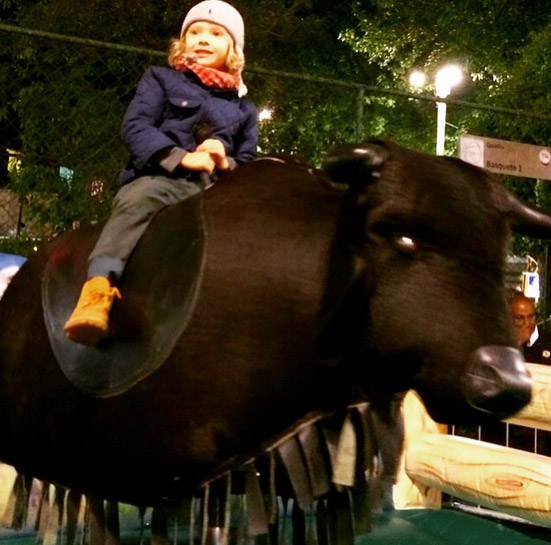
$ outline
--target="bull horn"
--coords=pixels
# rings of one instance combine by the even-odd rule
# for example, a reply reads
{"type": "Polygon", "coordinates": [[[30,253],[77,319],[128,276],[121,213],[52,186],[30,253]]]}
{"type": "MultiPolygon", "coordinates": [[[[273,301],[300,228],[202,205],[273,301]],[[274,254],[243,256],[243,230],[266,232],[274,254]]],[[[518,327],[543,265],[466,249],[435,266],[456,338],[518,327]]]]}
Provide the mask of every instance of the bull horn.
{"type": "Polygon", "coordinates": [[[334,182],[338,184],[354,185],[355,182],[361,182],[365,184],[365,177],[361,175],[362,171],[366,171],[372,175],[381,168],[389,157],[389,151],[381,140],[373,142],[353,145],[344,145],[336,148],[328,155],[323,159],[323,167],[325,171],[334,182]]]}
{"type": "Polygon", "coordinates": [[[536,238],[540,238],[547,239],[551,238],[551,216],[536,208],[529,206],[522,202],[509,192],[507,192],[507,213],[510,223],[511,229],[519,234],[536,238]]]}

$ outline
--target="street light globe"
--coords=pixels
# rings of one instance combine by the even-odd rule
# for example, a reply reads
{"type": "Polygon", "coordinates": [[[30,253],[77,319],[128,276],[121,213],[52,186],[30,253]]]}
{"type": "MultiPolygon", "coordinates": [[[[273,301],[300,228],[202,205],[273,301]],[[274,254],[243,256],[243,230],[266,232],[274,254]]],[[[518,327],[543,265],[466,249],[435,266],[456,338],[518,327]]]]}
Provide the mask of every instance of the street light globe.
{"type": "Polygon", "coordinates": [[[424,86],[426,82],[426,75],[422,72],[418,70],[412,71],[409,77],[409,82],[411,86],[418,88],[420,88],[424,86]]]}
{"type": "Polygon", "coordinates": [[[446,65],[437,72],[435,80],[436,94],[439,98],[446,98],[451,93],[451,89],[460,83],[463,78],[463,73],[460,67],[456,65],[446,65]]]}
{"type": "Polygon", "coordinates": [[[258,119],[260,122],[272,120],[273,112],[270,108],[265,107],[259,111],[258,115],[258,119]]]}

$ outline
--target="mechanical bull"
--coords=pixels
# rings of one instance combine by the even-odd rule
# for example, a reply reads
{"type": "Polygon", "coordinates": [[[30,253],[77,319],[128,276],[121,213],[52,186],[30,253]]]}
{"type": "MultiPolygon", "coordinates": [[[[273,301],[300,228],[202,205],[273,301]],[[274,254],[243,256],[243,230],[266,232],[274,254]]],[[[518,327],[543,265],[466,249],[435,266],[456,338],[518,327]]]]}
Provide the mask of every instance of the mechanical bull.
{"type": "Polygon", "coordinates": [[[84,229],[60,236],[29,259],[13,280],[0,304],[0,459],[27,474],[97,496],[139,505],[152,505],[183,497],[204,483],[257,456],[300,427],[296,424],[369,399],[380,430],[399,430],[391,404],[395,394],[414,387],[435,419],[444,422],[478,422],[490,417],[505,418],[529,402],[531,385],[510,329],[503,284],[504,255],[510,229],[540,237],[551,236],[551,218],[516,201],[492,176],[457,160],[424,155],[389,143],[376,142],[342,149],[326,159],[326,169],[333,182],[297,163],[264,159],[242,166],[200,196],[166,209],[156,216],[132,257],[120,287],[123,296],[112,312],[113,336],[97,348],[81,347],[62,339],[61,326],[76,299],[98,228],[84,229]]]}

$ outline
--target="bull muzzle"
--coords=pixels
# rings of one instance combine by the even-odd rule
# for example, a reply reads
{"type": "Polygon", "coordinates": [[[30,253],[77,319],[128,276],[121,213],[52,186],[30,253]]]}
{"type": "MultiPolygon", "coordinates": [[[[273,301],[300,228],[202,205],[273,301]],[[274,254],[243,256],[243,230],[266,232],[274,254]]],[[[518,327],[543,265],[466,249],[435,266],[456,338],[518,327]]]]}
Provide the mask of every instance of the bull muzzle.
{"type": "Polygon", "coordinates": [[[531,401],[532,381],[527,369],[521,352],[515,348],[503,346],[485,346],[479,348],[472,354],[462,386],[465,397],[470,405],[477,410],[490,415],[499,419],[504,419],[516,413],[531,401]]]}

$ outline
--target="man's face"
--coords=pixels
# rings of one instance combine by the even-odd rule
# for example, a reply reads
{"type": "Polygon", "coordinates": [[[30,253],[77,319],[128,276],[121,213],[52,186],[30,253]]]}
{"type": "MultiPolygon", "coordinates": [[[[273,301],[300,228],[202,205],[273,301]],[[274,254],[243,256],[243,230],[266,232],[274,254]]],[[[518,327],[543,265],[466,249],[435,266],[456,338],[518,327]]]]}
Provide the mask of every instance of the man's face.
{"type": "Polygon", "coordinates": [[[520,346],[528,342],[536,326],[536,316],[534,304],[529,300],[523,299],[513,300],[510,307],[512,323],[520,346]]]}

